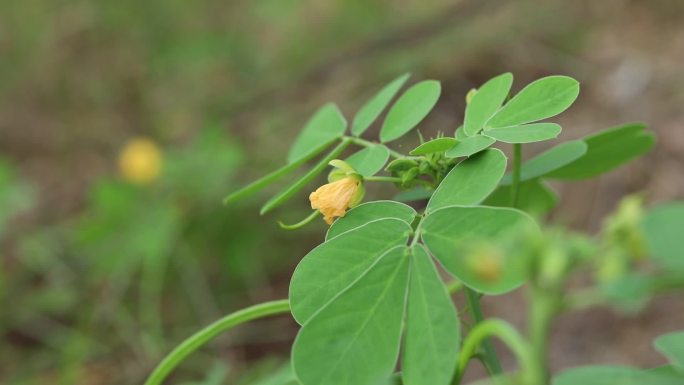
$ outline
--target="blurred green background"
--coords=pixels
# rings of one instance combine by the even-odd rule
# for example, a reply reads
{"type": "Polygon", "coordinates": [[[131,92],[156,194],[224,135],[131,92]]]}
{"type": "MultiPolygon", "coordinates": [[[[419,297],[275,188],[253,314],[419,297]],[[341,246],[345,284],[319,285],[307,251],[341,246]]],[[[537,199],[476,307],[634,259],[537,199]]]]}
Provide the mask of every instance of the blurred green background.
{"type": "MultiPolygon", "coordinates": [[[[140,384],[162,356],[186,336],[231,310],[260,301],[284,297],[292,267],[322,236],[323,222],[289,234],[277,228],[276,219],[299,220],[308,203],[305,196],[265,219],[257,215],[259,199],[224,208],[220,201],[227,192],[283,163],[288,145],[311,113],[326,101],[336,101],[348,117],[383,84],[405,71],[413,74],[411,81],[432,78],[442,81],[443,93],[437,108],[421,127],[423,133],[449,132],[461,123],[466,91],[498,73],[512,71],[519,86],[547,74],[568,74],[583,83],[578,103],[560,119],[564,140],[626,121],[646,121],[659,137],[657,149],[642,160],[595,181],[556,186],[564,202],[552,214],[555,221],[593,232],[622,195],[643,190],[649,202],[684,198],[684,74],[684,2],[665,0],[544,1],[463,0],[459,1],[263,0],[202,1],[7,0],[0,2],[0,313],[0,384],[140,384]],[[137,137],[151,138],[161,150],[161,173],[149,183],[135,184],[119,176],[118,159],[122,148],[137,137]]],[[[555,370],[591,361],[651,365],[650,339],[680,321],[684,303],[666,297],[651,305],[650,315],[620,320],[623,328],[610,327],[620,316],[603,309],[562,318],[552,359],[555,370]]],[[[260,322],[226,335],[183,364],[173,379],[179,384],[277,384],[296,326],[284,317],[260,322]]],[[[487,303],[488,311],[521,321],[513,300],[487,303]]],[[[530,145],[526,157],[543,149],[530,145]]],[[[382,197],[381,191],[370,191],[371,199],[382,197]]]]}

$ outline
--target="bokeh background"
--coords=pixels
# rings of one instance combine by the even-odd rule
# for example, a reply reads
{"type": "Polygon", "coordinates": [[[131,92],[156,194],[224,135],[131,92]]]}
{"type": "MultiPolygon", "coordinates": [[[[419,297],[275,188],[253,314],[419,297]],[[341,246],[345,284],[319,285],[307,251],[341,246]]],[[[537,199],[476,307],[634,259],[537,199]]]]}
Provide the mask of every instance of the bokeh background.
{"type": "MultiPolygon", "coordinates": [[[[236,206],[222,207],[221,200],[226,193],[282,164],[287,147],[313,111],[327,101],[336,101],[348,118],[377,89],[401,73],[412,72],[412,82],[429,78],[440,80],[444,87],[438,107],[421,126],[422,133],[452,132],[462,120],[466,92],[494,75],[510,70],[516,77],[515,89],[541,76],[567,73],[583,84],[578,103],[560,118],[564,140],[628,121],[644,121],[659,135],[657,149],[636,163],[593,181],[555,185],[563,200],[551,220],[593,233],[622,196],[641,191],[649,202],[684,198],[684,2],[669,0],[514,0],[392,0],[229,0],[118,0],[6,0],[0,2],[0,364],[0,384],[138,384],[167,351],[192,332],[231,311],[259,301],[284,297],[293,266],[322,236],[322,222],[289,234],[277,228],[276,219],[299,220],[307,207],[306,193],[272,216],[258,217],[258,205],[269,192],[236,206]],[[118,159],[123,147],[139,136],[151,139],[160,149],[161,174],[142,185],[122,178],[118,159]]],[[[684,322],[682,298],[664,297],[650,304],[645,315],[627,315],[608,309],[592,309],[562,318],[554,331],[553,369],[589,363],[617,363],[651,366],[660,362],[650,347],[651,338],[684,322]]],[[[286,316],[258,322],[222,337],[184,363],[173,378],[177,384],[277,384],[296,327],[286,316]]],[[[511,298],[486,301],[486,311],[523,323],[520,298],[514,293],[511,298]]],[[[542,147],[529,145],[525,157],[541,151],[542,147]]],[[[405,150],[418,140],[414,135],[401,145],[405,150]]],[[[385,191],[373,190],[369,196],[380,199],[385,191]]]]}

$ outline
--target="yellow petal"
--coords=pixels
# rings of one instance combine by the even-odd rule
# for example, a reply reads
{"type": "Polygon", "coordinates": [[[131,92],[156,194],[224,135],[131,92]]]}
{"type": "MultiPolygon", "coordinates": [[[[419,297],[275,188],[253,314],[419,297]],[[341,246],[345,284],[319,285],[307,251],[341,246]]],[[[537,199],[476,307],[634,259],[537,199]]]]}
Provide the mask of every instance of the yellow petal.
{"type": "Polygon", "coordinates": [[[359,186],[359,182],[356,178],[349,177],[330,183],[326,184],[320,187],[310,195],[311,207],[320,211],[323,215],[326,223],[331,224],[335,217],[341,217],[345,215],[346,211],[349,207],[351,201],[359,186]]]}

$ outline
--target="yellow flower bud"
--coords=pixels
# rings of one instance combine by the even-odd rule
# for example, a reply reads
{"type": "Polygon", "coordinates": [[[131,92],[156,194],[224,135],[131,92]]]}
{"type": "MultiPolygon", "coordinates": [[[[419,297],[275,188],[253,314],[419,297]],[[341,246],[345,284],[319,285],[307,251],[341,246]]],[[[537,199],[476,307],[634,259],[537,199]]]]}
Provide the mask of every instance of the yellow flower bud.
{"type": "Polygon", "coordinates": [[[119,171],[123,178],[130,182],[138,184],[147,184],[152,182],[157,179],[161,171],[161,165],[162,161],[161,152],[156,143],[151,140],[144,138],[137,138],[128,142],[119,155],[119,171]]]}
{"type": "Polygon", "coordinates": [[[326,222],[331,225],[335,217],[343,217],[348,209],[354,207],[361,200],[358,194],[362,192],[360,179],[353,176],[349,176],[319,187],[315,192],[310,194],[311,207],[320,211],[323,215],[326,222]]]}

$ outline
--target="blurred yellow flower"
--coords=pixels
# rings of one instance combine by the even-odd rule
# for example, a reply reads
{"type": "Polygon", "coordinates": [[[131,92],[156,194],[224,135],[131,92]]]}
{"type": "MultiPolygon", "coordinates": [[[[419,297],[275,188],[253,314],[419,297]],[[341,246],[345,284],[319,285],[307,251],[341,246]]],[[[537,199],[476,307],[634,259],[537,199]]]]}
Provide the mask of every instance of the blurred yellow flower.
{"type": "Polygon", "coordinates": [[[355,206],[361,200],[363,191],[360,179],[356,177],[350,176],[324,185],[320,187],[314,192],[310,194],[311,207],[320,211],[324,215],[324,220],[330,225],[333,221],[335,217],[343,217],[348,209],[355,206]]]}
{"type": "Polygon", "coordinates": [[[156,180],[159,176],[161,171],[162,159],[161,151],[155,142],[146,138],[135,138],[127,143],[119,155],[119,171],[123,178],[130,182],[138,184],[147,184],[156,180]]]}

